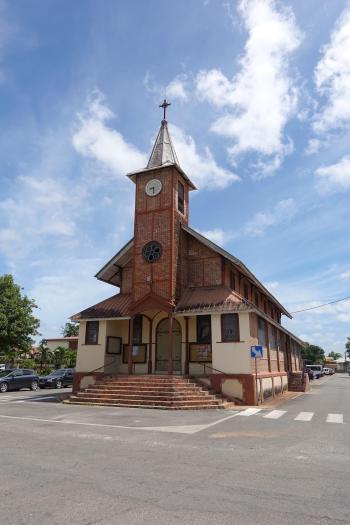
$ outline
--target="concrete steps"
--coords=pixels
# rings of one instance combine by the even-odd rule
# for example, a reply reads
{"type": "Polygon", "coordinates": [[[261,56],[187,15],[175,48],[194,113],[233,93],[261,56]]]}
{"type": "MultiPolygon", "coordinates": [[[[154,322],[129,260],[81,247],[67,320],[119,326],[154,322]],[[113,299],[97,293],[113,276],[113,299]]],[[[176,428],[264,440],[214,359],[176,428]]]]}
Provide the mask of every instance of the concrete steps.
{"type": "Polygon", "coordinates": [[[110,377],[96,383],[70,397],[67,402],[72,404],[87,405],[144,408],[155,408],[171,410],[210,409],[230,408],[233,404],[209,391],[203,386],[196,383],[192,380],[178,376],[124,376],[122,377],[110,377]]]}

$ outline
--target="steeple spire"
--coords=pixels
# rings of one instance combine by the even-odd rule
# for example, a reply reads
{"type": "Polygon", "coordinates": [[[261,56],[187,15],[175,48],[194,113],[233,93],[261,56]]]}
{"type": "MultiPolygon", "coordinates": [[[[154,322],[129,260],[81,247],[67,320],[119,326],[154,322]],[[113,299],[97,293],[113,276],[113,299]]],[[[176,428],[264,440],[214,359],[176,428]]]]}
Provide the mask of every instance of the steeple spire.
{"type": "Polygon", "coordinates": [[[179,164],[172,142],[170,136],[167,124],[166,115],[166,111],[167,107],[171,105],[164,99],[163,103],[159,107],[163,108],[163,119],[161,122],[161,126],[159,131],[154,145],[152,151],[150,158],[147,165],[147,168],[152,168],[159,167],[166,164],[179,164]]]}

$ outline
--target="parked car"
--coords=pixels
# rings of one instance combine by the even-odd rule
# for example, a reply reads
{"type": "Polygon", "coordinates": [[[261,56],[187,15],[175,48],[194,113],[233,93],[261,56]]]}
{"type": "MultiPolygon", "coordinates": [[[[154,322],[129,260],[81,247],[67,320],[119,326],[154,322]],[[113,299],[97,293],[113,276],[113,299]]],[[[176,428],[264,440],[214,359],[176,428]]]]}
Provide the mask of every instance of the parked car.
{"type": "Polygon", "coordinates": [[[40,376],[39,379],[40,388],[44,388],[48,387],[59,388],[57,389],[64,387],[71,386],[73,382],[74,373],[74,369],[68,368],[70,369],[58,369],[52,372],[46,376],[40,376]]]}
{"type": "Polygon", "coordinates": [[[314,371],[308,368],[306,368],[306,373],[308,374],[309,380],[311,380],[315,379],[315,375],[314,371]]]}
{"type": "Polygon", "coordinates": [[[306,368],[312,370],[314,373],[314,377],[317,378],[322,377],[324,374],[322,365],[306,365],[306,368]]]}
{"type": "Polygon", "coordinates": [[[330,375],[334,374],[334,370],[331,368],[326,367],[322,369],[324,370],[323,371],[325,375],[330,375]]]}
{"type": "Polygon", "coordinates": [[[34,391],[38,389],[39,385],[39,378],[37,374],[33,370],[29,369],[9,369],[5,370],[0,370],[0,392],[3,393],[7,392],[9,390],[18,390],[22,388],[28,388],[34,391]]]}

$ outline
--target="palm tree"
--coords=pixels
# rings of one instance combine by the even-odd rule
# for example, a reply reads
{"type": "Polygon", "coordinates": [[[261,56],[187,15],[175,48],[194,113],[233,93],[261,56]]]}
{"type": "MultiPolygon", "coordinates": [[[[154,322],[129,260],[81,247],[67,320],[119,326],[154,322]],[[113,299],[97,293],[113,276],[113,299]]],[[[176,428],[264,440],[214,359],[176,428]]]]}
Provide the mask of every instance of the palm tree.
{"type": "Polygon", "coordinates": [[[66,363],[68,357],[67,353],[69,350],[65,347],[61,346],[58,346],[54,351],[54,360],[56,368],[58,368],[62,367],[62,365],[66,363]]]}
{"type": "Polygon", "coordinates": [[[40,364],[40,371],[42,371],[44,363],[45,364],[49,364],[52,362],[53,354],[51,350],[46,346],[45,341],[41,341],[40,345],[39,346],[39,351],[36,357],[36,359],[40,364]]]}

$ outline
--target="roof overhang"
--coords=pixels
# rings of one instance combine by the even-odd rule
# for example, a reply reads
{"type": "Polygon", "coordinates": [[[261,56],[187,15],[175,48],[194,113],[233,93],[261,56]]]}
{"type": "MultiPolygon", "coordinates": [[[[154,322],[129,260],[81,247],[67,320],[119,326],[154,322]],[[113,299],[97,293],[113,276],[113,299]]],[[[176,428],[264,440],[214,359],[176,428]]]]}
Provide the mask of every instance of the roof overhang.
{"type": "Polygon", "coordinates": [[[148,168],[144,168],[144,169],[133,172],[128,173],[127,175],[135,184],[137,175],[147,173],[149,173],[161,170],[166,168],[173,167],[179,172],[186,181],[188,183],[190,191],[198,189],[196,187],[185,173],[177,163],[166,162],[160,166],[148,168]]]}
{"type": "Polygon", "coordinates": [[[130,261],[131,257],[131,249],[133,245],[133,238],[128,243],[124,245],[122,249],[107,262],[103,267],[95,276],[98,279],[104,282],[117,286],[121,286],[121,269],[130,261]]]}

